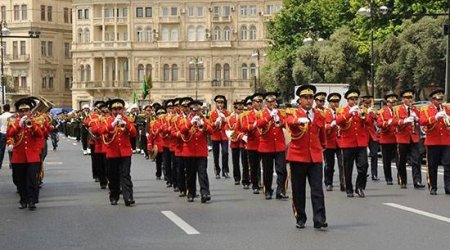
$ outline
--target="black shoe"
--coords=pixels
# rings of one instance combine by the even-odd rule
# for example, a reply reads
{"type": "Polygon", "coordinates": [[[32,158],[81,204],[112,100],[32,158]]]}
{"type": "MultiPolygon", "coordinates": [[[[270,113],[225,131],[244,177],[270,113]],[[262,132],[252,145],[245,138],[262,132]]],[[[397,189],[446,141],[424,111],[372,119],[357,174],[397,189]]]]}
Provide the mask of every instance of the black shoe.
{"type": "Polygon", "coordinates": [[[437,195],[437,190],[436,189],[432,189],[431,191],[430,189],[430,195],[437,195]]]}
{"type": "Polygon", "coordinates": [[[112,206],[113,204],[113,206],[118,204],[118,201],[116,200],[111,200],[110,202],[112,206]]]}
{"type": "Polygon", "coordinates": [[[414,188],[417,189],[421,189],[425,188],[425,185],[421,184],[423,183],[417,182],[414,184],[414,188]]]}
{"type": "Polygon", "coordinates": [[[146,154],[145,159],[148,160],[149,158],[148,154],[147,156],[146,154]]]}
{"type": "Polygon", "coordinates": [[[32,211],[36,209],[36,206],[34,202],[30,202],[28,206],[29,210],[33,210],[32,211]]]}
{"type": "Polygon", "coordinates": [[[445,194],[449,195],[450,194],[450,190],[445,190],[445,194]]]}
{"type": "Polygon", "coordinates": [[[386,181],[387,185],[393,185],[393,181],[391,179],[390,181],[386,181]]]}
{"type": "Polygon", "coordinates": [[[225,173],[223,176],[227,179],[231,178],[230,177],[228,173],[225,173]]]}
{"type": "Polygon", "coordinates": [[[171,183],[167,183],[166,186],[168,188],[172,187],[172,184],[171,183]]]}
{"type": "Polygon", "coordinates": [[[106,185],[100,185],[101,189],[106,189],[106,185]]]}
{"type": "Polygon", "coordinates": [[[296,228],[301,229],[305,228],[305,222],[301,221],[300,221],[296,223],[296,228]]]}
{"type": "Polygon", "coordinates": [[[247,190],[248,188],[249,190],[249,185],[245,184],[243,185],[243,189],[247,190]]]}
{"type": "Polygon", "coordinates": [[[211,196],[208,194],[206,195],[205,196],[207,201],[210,201],[211,200],[211,196]]]}
{"type": "Polygon", "coordinates": [[[220,175],[217,174],[216,177],[216,179],[220,179],[221,178],[220,175]]]}
{"type": "Polygon", "coordinates": [[[204,194],[201,198],[201,203],[206,203],[208,200],[207,196],[205,195],[204,194]]]}
{"type": "Polygon", "coordinates": [[[131,200],[126,200],[124,201],[125,205],[125,206],[130,207],[135,204],[135,203],[134,199],[129,199],[131,200]]]}
{"type": "Polygon", "coordinates": [[[265,199],[268,200],[272,199],[272,194],[270,193],[266,193],[265,195],[265,199]]]}
{"type": "Polygon", "coordinates": [[[325,222],[314,222],[314,228],[319,229],[323,228],[327,228],[328,226],[327,222],[323,221],[325,222]]]}
{"type": "Polygon", "coordinates": [[[356,189],[356,191],[357,195],[361,198],[365,198],[365,196],[364,192],[362,188],[360,188],[356,189]]]}
{"type": "Polygon", "coordinates": [[[253,194],[259,194],[260,193],[259,189],[253,189],[253,194]]]}
{"type": "Polygon", "coordinates": [[[179,197],[185,197],[186,196],[186,192],[182,191],[181,193],[180,191],[179,197]]]}
{"type": "Polygon", "coordinates": [[[179,192],[179,188],[177,187],[175,187],[174,190],[174,192],[179,192]]]}
{"type": "Polygon", "coordinates": [[[400,184],[400,188],[403,189],[407,189],[407,185],[405,184],[400,184]]]}
{"type": "Polygon", "coordinates": [[[326,191],[333,191],[333,186],[331,185],[327,185],[326,187],[326,191]]]}
{"type": "Polygon", "coordinates": [[[235,181],[235,185],[240,185],[240,181],[235,181]]]}
{"type": "Polygon", "coordinates": [[[340,190],[341,192],[345,192],[346,191],[344,185],[340,185],[340,190]]]}
{"type": "Polygon", "coordinates": [[[372,176],[372,181],[379,181],[380,179],[376,176],[372,176]]]}
{"type": "Polygon", "coordinates": [[[19,207],[19,209],[23,209],[27,208],[28,204],[25,202],[20,202],[19,205],[18,209],[19,207]]]}
{"type": "Polygon", "coordinates": [[[161,180],[161,177],[158,177],[157,175],[156,180],[161,180]]]}
{"type": "Polygon", "coordinates": [[[193,202],[194,201],[194,197],[188,197],[187,200],[189,202],[193,202]]]}
{"type": "Polygon", "coordinates": [[[354,196],[354,194],[352,193],[347,193],[347,197],[349,198],[353,198],[354,196]]]}
{"type": "Polygon", "coordinates": [[[288,196],[284,193],[280,193],[276,195],[276,199],[283,199],[284,200],[289,198],[289,196],[288,196]]]}
{"type": "Polygon", "coordinates": [[[99,178],[95,178],[95,182],[97,183],[100,182],[99,178]]]}

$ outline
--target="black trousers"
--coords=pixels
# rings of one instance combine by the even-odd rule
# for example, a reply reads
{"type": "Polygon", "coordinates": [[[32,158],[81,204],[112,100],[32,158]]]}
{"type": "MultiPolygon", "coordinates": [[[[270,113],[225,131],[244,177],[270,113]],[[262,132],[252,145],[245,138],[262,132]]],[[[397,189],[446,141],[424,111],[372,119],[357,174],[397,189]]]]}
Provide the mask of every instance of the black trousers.
{"type": "Polygon", "coordinates": [[[372,138],[370,138],[368,148],[369,146],[369,155],[370,159],[371,175],[373,177],[378,177],[378,156],[379,142],[377,141],[372,140],[372,138]]]}
{"type": "Polygon", "coordinates": [[[85,126],[81,126],[80,132],[81,134],[81,138],[82,148],[83,150],[87,150],[89,145],[88,144],[88,131],[86,127],[85,126]]]}
{"type": "Polygon", "coordinates": [[[358,147],[354,148],[346,148],[342,149],[343,153],[344,168],[345,188],[347,193],[353,193],[354,189],[353,188],[352,180],[353,166],[356,162],[357,173],[356,184],[356,188],[365,189],[367,181],[368,160],[367,151],[367,147],[358,147]]]}
{"type": "Polygon", "coordinates": [[[165,147],[163,149],[163,168],[164,176],[165,176],[167,180],[167,184],[171,184],[172,182],[172,158],[173,152],[171,152],[169,148],[165,147]]]}
{"type": "Polygon", "coordinates": [[[147,138],[145,134],[145,132],[142,133],[144,134],[140,136],[140,149],[144,151],[145,156],[149,156],[149,154],[147,148],[147,138]]]}
{"type": "Polygon", "coordinates": [[[326,149],[324,152],[325,165],[324,170],[325,176],[324,181],[325,185],[333,185],[333,179],[335,168],[334,170],[335,162],[335,155],[337,158],[340,185],[344,187],[344,181],[343,160],[342,153],[341,149],[337,148],[335,149],[326,149]]]}
{"type": "Polygon", "coordinates": [[[322,182],[323,170],[321,164],[315,163],[310,163],[290,162],[293,206],[294,215],[298,223],[299,222],[306,222],[307,218],[305,210],[306,196],[306,178],[308,178],[310,188],[313,213],[313,221],[317,223],[326,221],[326,217],[324,197],[322,182]]]}
{"type": "MultiPolygon", "coordinates": [[[[98,178],[100,183],[100,186],[104,186],[107,185],[108,181],[107,176],[106,157],[106,153],[99,153],[92,151],[91,155],[93,162],[93,170],[96,174],[96,178],[98,178]]],[[[92,150],[96,149],[92,146],[92,150]]]]}
{"type": "Polygon", "coordinates": [[[278,194],[286,192],[286,186],[285,188],[287,176],[286,162],[285,151],[282,152],[264,153],[260,153],[262,161],[263,169],[263,176],[264,192],[272,194],[273,193],[272,186],[273,176],[274,164],[275,162],[275,169],[277,176],[277,186],[276,193],[278,194]]]}
{"type": "Polygon", "coordinates": [[[133,199],[133,184],[131,178],[130,172],[131,164],[131,157],[123,157],[119,158],[108,158],[108,174],[110,194],[110,200],[118,200],[120,195],[120,188],[121,188],[124,200],[129,200],[133,199]]]}
{"type": "Polygon", "coordinates": [[[161,177],[162,173],[163,154],[163,152],[158,152],[155,158],[156,171],[156,175],[157,177],[161,177]]]}
{"type": "Polygon", "coordinates": [[[180,157],[177,156],[176,157],[174,152],[171,152],[171,158],[172,162],[171,169],[171,183],[172,183],[174,188],[178,187],[178,172],[180,168],[180,164],[182,164],[180,157]]]}
{"type": "Polygon", "coordinates": [[[20,194],[20,202],[28,203],[32,202],[37,203],[39,199],[39,192],[38,181],[39,169],[40,163],[12,163],[12,167],[14,170],[14,174],[17,181],[19,194],[20,194]]]}
{"type": "Polygon", "coordinates": [[[221,171],[221,169],[219,163],[219,155],[221,152],[222,156],[222,175],[226,174],[224,173],[229,173],[228,160],[229,155],[228,152],[228,142],[229,141],[226,140],[222,141],[212,141],[213,155],[214,160],[215,172],[216,175],[220,175],[221,171]]]}
{"type": "Polygon", "coordinates": [[[95,144],[90,144],[89,147],[91,150],[91,166],[93,179],[95,179],[99,178],[98,170],[97,163],[98,165],[97,158],[95,156],[95,144]]]}
{"type": "Polygon", "coordinates": [[[252,189],[258,189],[259,191],[260,173],[261,175],[260,162],[260,154],[255,150],[247,150],[249,161],[251,175],[252,189]]]}
{"type": "Polygon", "coordinates": [[[207,173],[207,157],[183,157],[186,166],[187,176],[186,174],[187,192],[187,197],[196,197],[196,179],[198,173],[200,188],[200,193],[202,196],[210,194],[209,185],[209,181],[207,173]]]}
{"type": "Polygon", "coordinates": [[[240,154],[241,150],[240,148],[233,148],[231,149],[232,153],[232,157],[233,171],[233,175],[234,179],[236,182],[240,182],[241,180],[240,162],[241,152],[240,154]]]}
{"type": "Polygon", "coordinates": [[[382,144],[381,147],[382,153],[383,167],[385,179],[387,181],[393,181],[391,165],[393,160],[396,159],[396,152],[397,144],[393,143],[391,144],[382,144]]]}
{"type": "Polygon", "coordinates": [[[446,145],[441,146],[427,146],[427,154],[428,176],[428,185],[430,190],[437,190],[437,183],[438,167],[441,163],[444,168],[444,187],[446,192],[450,192],[450,146],[446,145]]]}
{"type": "Polygon", "coordinates": [[[185,157],[174,156],[177,168],[177,174],[176,176],[177,180],[176,182],[180,192],[186,192],[186,166],[185,157]]]}
{"type": "Polygon", "coordinates": [[[408,156],[409,156],[410,161],[412,169],[412,175],[414,184],[422,181],[421,169],[420,164],[421,159],[420,158],[420,152],[419,143],[412,143],[406,144],[398,144],[397,148],[398,154],[398,165],[397,167],[400,184],[407,184],[407,174],[406,167],[408,156]]]}
{"type": "Polygon", "coordinates": [[[240,151],[241,155],[242,169],[242,184],[245,185],[249,185],[250,183],[250,173],[249,164],[249,160],[248,156],[247,151],[245,148],[241,148],[240,151]]]}

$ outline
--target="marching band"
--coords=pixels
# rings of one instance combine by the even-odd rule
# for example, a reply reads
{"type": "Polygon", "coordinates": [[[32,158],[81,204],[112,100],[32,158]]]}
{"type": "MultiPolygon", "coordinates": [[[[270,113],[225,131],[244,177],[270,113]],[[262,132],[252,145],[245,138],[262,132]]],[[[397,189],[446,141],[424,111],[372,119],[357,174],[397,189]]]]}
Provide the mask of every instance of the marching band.
{"type": "Polygon", "coordinates": [[[210,184],[207,170],[210,138],[212,142],[212,150],[215,178],[231,178],[228,163],[228,152],[231,148],[232,174],[235,185],[242,185],[243,189],[252,189],[253,194],[259,194],[262,187],[265,199],[270,200],[275,193],[275,199],[288,200],[288,178],[291,183],[292,205],[297,228],[305,228],[306,178],[310,185],[314,228],[327,228],[323,185],[327,192],[333,192],[335,165],[337,169],[340,191],[346,193],[347,197],[366,197],[367,177],[371,176],[373,181],[378,181],[378,149],[380,145],[385,180],[387,185],[394,185],[391,167],[393,160],[398,170],[397,181],[401,189],[407,188],[407,162],[412,166],[412,182],[415,189],[422,189],[420,141],[425,136],[428,187],[431,195],[437,195],[437,170],[439,165],[444,165],[444,177],[445,193],[450,195],[450,107],[443,103],[444,91],[436,88],[429,96],[431,103],[420,107],[413,105],[414,91],[408,89],[401,91],[400,96],[390,91],[384,97],[384,107],[375,108],[373,96],[360,97],[359,89],[350,89],[343,96],[347,101],[346,106],[338,107],[342,97],[339,93],[316,92],[316,87],[312,85],[302,85],[296,91],[298,107],[281,107],[277,93],[256,93],[241,100],[234,100],[232,111],[227,110],[227,99],[222,94],[214,97],[215,109],[206,113],[204,103],[189,97],[176,98],[145,106],[140,114],[138,105],[126,112],[125,102],[121,98],[95,102],[92,112],[85,106],[81,112],[52,117],[48,114],[52,106],[44,99],[32,97],[22,98],[15,103],[17,113],[8,119],[7,143],[12,152],[13,180],[20,195],[19,208],[34,210],[39,200],[39,186],[43,178],[43,164],[46,153],[46,138],[57,129],[53,120],[63,120],[62,131],[68,134],[68,121],[78,120],[82,145],[83,154],[90,154],[92,159],[92,175],[100,184],[101,189],[109,188],[110,205],[117,205],[122,194],[125,206],[134,206],[133,185],[130,173],[133,153],[141,153],[156,163],[155,179],[164,179],[167,186],[192,203],[199,196],[202,203],[209,203],[211,199],[210,184]],[[276,173],[276,188],[272,187],[274,168],[276,173]],[[356,182],[352,182],[354,165],[357,173],[356,182]],[[369,157],[371,170],[368,175],[369,157]],[[197,192],[197,177],[200,188],[197,192]],[[397,104],[399,96],[402,103],[397,104]]]}

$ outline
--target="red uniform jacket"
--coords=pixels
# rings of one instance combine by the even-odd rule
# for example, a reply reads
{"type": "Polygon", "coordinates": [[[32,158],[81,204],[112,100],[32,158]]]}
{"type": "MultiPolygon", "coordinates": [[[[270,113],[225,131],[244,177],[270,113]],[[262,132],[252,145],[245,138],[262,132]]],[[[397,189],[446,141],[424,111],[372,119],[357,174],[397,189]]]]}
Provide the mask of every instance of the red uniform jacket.
{"type": "Polygon", "coordinates": [[[13,142],[13,147],[11,163],[15,164],[24,163],[37,163],[41,161],[40,157],[42,148],[38,145],[43,139],[43,133],[41,129],[38,125],[33,122],[31,129],[25,126],[21,128],[19,125],[20,119],[21,118],[17,118],[15,122],[8,127],[6,136],[9,140],[13,142]]]}
{"type": "Polygon", "coordinates": [[[232,113],[227,119],[227,124],[226,122],[225,130],[229,130],[233,131],[233,134],[230,140],[230,148],[244,148],[245,144],[242,140],[243,134],[240,129],[241,125],[240,127],[239,115],[235,113],[232,113]]]}
{"type": "Polygon", "coordinates": [[[97,114],[90,116],[88,125],[87,126],[91,131],[92,134],[96,136],[96,140],[95,141],[92,137],[91,140],[94,141],[95,146],[94,153],[98,154],[105,153],[106,153],[106,147],[105,143],[103,139],[103,129],[106,125],[106,118],[97,114]]]}
{"type": "MultiPolygon", "coordinates": [[[[221,122],[219,126],[217,126],[215,122],[218,117],[220,112],[217,110],[213,110],[215,111],[211,111],[209,115],[213,130],[213,132],[211,135],[211,140],[214,141],[224,141],[228,140],[228,139],[225,133],[226,120],[221,122]]],[[[229,112],[226,110],[222,110],[222,113],[227,117],[229,116],[229,112]]]]}
{"type": "Polygon", "coordinates": [[[396,143],[396,138],[395,134],[396,130],[396,124],[397,122],[394,113],[393,109],[391,109],[387,106],[385,106],[379,113],[377,120],[377,125],[380,129],[380,144],[392,144],[396,143]],[[389,120],[391,120],[392,119],[391,125],[390,123],[389,125],[389,120]]]}
{"type": "Polygon", "coordinates": [[[371,112],[366,115],[367,117],[367,127],[371,141],[379,141],[379,136],[380,136],[375,127],[377,122],[377,115],[373,112],[371,112]]]}
{"type": "MultiPolygon", "coordinates": [[[[90,113],[84,118],[83,123],[87,130],[88,129],[92,126],[91,125],[92,121],[98,119],[99,115],[95,113],[90,113]]],[[[96,144],[96,140],[90,136],[88,136],[88,143],[91,144],[96,144]]]]}
{"type": "MultiPolygon", "coordinates": [[[[426,134],[425,143],[423,143],[427,146],[438,145],[450,145],[450,128],[444,122],[444,118],[439,118],[437,121],[435,117],[438,111],[437,107],[433,103],[422,108],[420,115],[420,123],[424,128],[426,134]]],[[[447,115],[450,115],[450,108],[443,106],[441,110],[445,110],[447,115]]]]}
{"type": "Polygon", "coordinates": [[[340,108],[337,113],[338,113],[336,120],[337,123],[340,127],[340,139],[339,144],[341,148],[346,148],[367,147],[369,140],[369,133],[367,129],[367,123],[368,115],[365,120],[361,119],[359,115],[353,115],[349,113],[350,107],[346,106],[347,107],[340,108]]]}
{"type": "Polygon", "coordinates": [[[326,145],[326,139],[325,118],[320,111],[313,109],[314,114],[314,118],[312,122],[308,124],[298,124],[298,118],[307,117],[306,113],[301,107],[296,110],[293,110],[293,112],[287,111],[287,125],[291,132],[291,141],[288,148],[287,157],[287,161],[310,163],[322,163],[323,159],[323,154],[322,152],[326,145]]]}
{"type": "Polygon", "coordinates": [[[327,144],[326,147],[328,149],[335,149],[339,147],[338,142],[338,131],[339,127],[337,125],[333,127],[331,126],[331,122],[336,121],[336,115],[337,117],[336,111],[330,108],[325,110],[323,114],[324,114],[325,121],[326,139],[327,144]]]}
{"type": "Polygon", "coordinates": [[[112,158],[131,157],[132,153],[131,148],[130,137],[136,137],[136,130],[134,124],[130,123],[126,117],[122,116],[123,120],[127,123],[124,131],[117,126],[113,127],[112,124],[115,118],[114,116],[109,116],[106,121],[106,126],[104,126],[104,133],[107,134],[106,139],[106,147],[107,145],[106,156],[108,158],[112,158]]]}
{"type": "Polygon", "coordinates": [[[279,125],[276,125],[274,119],[270,116],[270,112],[267,108],[258,113],[257,126],[260,132],[260,139],[258,148],[258,152],[266,153],[277,152],[282,152],[286,151],[286,144],[283,129],[285,126],[285,118],[281,114],[279,110],[277,111],[280,118],[280,122],[279,125]]]}
{"type": "Polygon", "coordinates": [[[147,138],[147,150],[152,150],[155,144],[158,148],[158,153],[164,152],[163,151],[163,135],[162,137],[163,129],[163,122],[161,119],[157,118],[157,119],[151,122],[150,122],[148,130],[149,134],[147,138]]]}
{"type": "Polygon", "coordinates": [[[247,150],[257,150],[259,145],[260,134],[259,131],[254,125],[257,119],[257,111],[256,111],[252,109],[243,115],[242,114],[241,121],[241,129],[248,137],[246,146],[247,150]]]}
{"type": "Polygon", "coordinates": [[[181,114],[173,118],[172,123],[173,125],[171,131],[171,135],[174,139],[173,146],[173,151],[176,157],[177,156],[184,156],[182,155],[183,147],[183,143],[182,134],[180,130],[181,126],[184,124],[185,120],[184,116],[185,115],[181,114]]]}
{"type": "Polygon", "coordinates": [[[180,124],[180,130],[181,136],[183,143],[181,156],[186,157],[208,157],[207,138],[207,134],[210,134],[214,131],[211,125],[206,119],[202,118],[204,122],[203,128],[201,129],[196,125],[191,124],[190,120],[194,117],[194,114],[190,114],[187,118],[183,118],[180,124]]]}
{"type": "Polygon", "coordinates": [[[170,120],[172,119],[172,115],[171,114],[167,114],[162,116],[162,129],[161,134],[162,132],[163,146],[165,148],[169,148],[169,150],[173,143],[173,139],[171,136],[171,127],[170,120]]]}
{"type": "Polygon", "coordinates": [[[420,137],[419,126],[418,121],[414,123],[414,128],[411,123],[405,124],[404,119],[409,117],[413,111],[419,119],[420,114],[417,108],[414,106],[411,107],[410,114],[406,106],[402,104],[402,105],[394,107],[394,113],[396,117],[397,122],[396,133],[396,140],[398,144],[408,144],[412,142],[416,143],[419,142],[420,137]]]}

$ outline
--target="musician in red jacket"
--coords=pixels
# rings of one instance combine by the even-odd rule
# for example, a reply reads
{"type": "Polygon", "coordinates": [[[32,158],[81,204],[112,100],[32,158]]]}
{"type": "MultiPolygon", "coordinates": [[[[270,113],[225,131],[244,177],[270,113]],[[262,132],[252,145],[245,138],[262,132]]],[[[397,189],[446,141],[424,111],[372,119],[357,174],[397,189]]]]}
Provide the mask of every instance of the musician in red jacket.
{"type": "Polygon", "coordinates": [[[294,215],[296,219],[296,228],[304,228],[307,218],[305,210],[306,196],[306,179],[308,178],[311,194],[311,199],[313,211],[313,216],[314,228],[327,228],[324,197],[322,183],[323,171],[322,166],[323,154],[322,152],[326,145],[326,141],[325,118],[320,111],[312,108],[313,100],[313,96],[317,88],[312,85],[302,85],[297,90],[295,95],[299,96],[299,109],[287,112],[287,124],[291,132],[291,141],[288,148],[287,159],[290,163],[294,215]]]}
{"type": "Polygon", "coordinates": [[[265,197],[267,200],[271,199],[273,194],[272,186],[274,163],[275,165],[275,170],[277,174],[277,180],[276,199],[287,199],[285,184],[287,176],[286,163],[286,147],[283,129],[285,126],[285,118],[276,107],[277,105],[277,94],[270,92],[265,95],[266,108],[258,113],[257,127],[260,132],[260,139],[258,149],[261,157],[263,168],[263,180],[265,197]]]}
{"type": "Polygon", "coordinates": [[[156,177],[160,179],[162,174],[163,139],[163,126],[164,128],[163,120],[166,110],[162,107],[160,107],[155,110],[156,116],[155,120],[151,121],[149,125],[148,131],[147,144],[147,151],[151,151],[149,153],[155,161],[156,165],[156,177]]]}
{"type": "Polygon", "coordinates": [[[327,100],[329,104],[329,108],[324,110],[324,114],[326,122],[325,126],[327,143],[326,148],[324,152],[325,164],[324,170],[325,176],[324,181],[327,191],[333,191],[333,180],[335,161],[336,156],[337,160],[339,174],[340,188],[341,191],[345,191],[344,178],[343,165],[342,152],[338,144],[339,128],[336,123],[337,112],[341,98],[341,94],[337,93],[329,93],[327,100]]]}
{"type": "Polygon", "coordinates": [[[130,174],[132,150],[131,149],[130,137],[136,137],[136,130],[134,125],[123,114],[125,104],[123,100],[119,99],[113,99],[108,102],[108,106],[111,111],[112,115],[107,118],[104,128],[105,139],[107,147],[106,154],[108,165],[108,174],[110,193],[110,197],[111,205],[117,205],[120,194],[120,186],[122,191],[124,202],[126,206],[131,206],[135,204],[133,196],[133,185],[130,174]]]}
{"type": "MultiPolygon", "coordinates": [[[[244,151],[245,144],[242,140],[243,135],[244,135],[241,131],[239,122],[240,115],[243,111],[243,101],[236,100],[233,104],[233,111],[227,119],[225,130],[230,140],[230,146],[232,153],[233,175],[235,181],[235,185],[240,185],[241,179],[240,162],[240,158],[242,161],[242,165],[246,164],[247,159],[241,158],[242,151],[244,151]]],[[[244,174],[243,183],[248,183],[248,172],[244,174]]]]}
{"type": "Polygon", "coordinates": [[[225,133],[226,120],[230,113],[226,109],[226,105],[227,101],[224,95],[218,95],[213,99],[216,104],[216,109],[210,112],[209,116],[213,127],[213,132],[211,135],[213,153],[214,163],[215,167],[216,179],[220,179],[220,174],[221,170],[219,162],[219,158],[220,152],[222,155],[222,176],[226,178],[230,178],[229,174],[228,157],[229,157],[228,150],[228,139],[225,133]]]}
{"type": "MultiPolygon", "coordinates": [[[[249,156],[248,139],[248,132],[243,131],[243,121],[247,119],[248,111],[253,109],[252,106],[252,96],[248,96],[244,99],[243,103],[243,107],[245,111],[240,114],[239,117],[239,122],[237,126],[239,127],[240,131],[242,134],[241,141],[242,147],[241,151],[242,169],[242,181],[243,189],[249,189],[249,188],[251,181],[250,165],[251,165],[249,156]]],[[[258,165],[259,167],[259,162],[258,165]]]]}
{"type": "Polygon", "coordinates": [[[19,208],[23,209],[28,207],[31,210],[35,210],[39,196],[38,177],[41,158],[40,159],[41,148],[38,147],[39,141],[42,141],[44,136],[40,125],[38,125],[32,117],[31,110],[37,105],[33,98],[21,98],[15,104],[16,109],[18,112],[18,116],[14,123],[10,124],[7,129],[7,139],[13,142],[13,145],[11,163],[14,170],[15,179],[18,185],[18,189],[20,196],[19,208]]]}
{"type": "Polygon", "coordinates": [[[396,124],[397,123],[393,108],[397,102],[398,96],[394,92],[390,91],[384,97],[386,104],[379,112],[377,119],[377,125],[380,129],[380,137],[379,142],[381,146],[383,165],[384,174],[387,185],[393,185],[393,182],[391,166],[392,161],[396,156],[397,147],[395,134],[396,124]]]}
{"type": "Polygon", "coordinates": [[[375,111],[374,104],[374,99],[372,95],[361,96],[361,103],[360,107],[363,111],[367,117],[367,127],[369,134],[369,142],[368,144],[370,161],[371,177],[373,181],[379,181],[378,174],[378,160],[379,138],[379,134],[377,124],[376,125],[377,119],[377,115],[375,111]]]}
{"type": "Polygon", "coordinates": [[[402,98],[402,104],[394,108],[394,112],[397,121],[396,134],[396,139],[398,150],[398,164],[397,168],[399,181],[401,188],[407,188],[407,175],[406,166],[408,155],[412,168],[412,172],[414,188],[420,189],[425,187],[422,182],[420,151],[419,140],[420,140],[419,111],[412,103],[414,98],[414,90],[410,89],[407,89],[402,91],[400,95],[402,98]]]}
{"type": "Polygon", "coordinates": [[[337,125],[340,127],[341,135],[340,143],[343,153],[345,184],[347,197],[354,197],[354,191],[352,181],[353,166],[355,161],[357,170],[356,189],[355,190],[359,197],[363,198],[365,197],[364,190],[366,186],[367,180],[368,159],[367,152],[369,137],[369,133],[367,129],[367,116],[364,117],[363,113],[357,105],[357,101],[360,94],[359,90],[355,89],[351,89],[346,92],[344,96],[347,100],[347,106],[339,109],[336,120],[337,125]]]}
{"type": "Polygon", "coordinates": [[[420,124],[423,126],[426,133],[425,144],[427,150],[428,184],[429,190],[431,195],[437,195],[437,181],[438,167],[441,163],[444,168],[444,188],[446,194],[450,194],[450,117],[450,107],[443,105],[444,95],[444,89],[436,89],[430,93],[429,97],[432,103],[422,108],[420,115],[420,124]]]}
{"type": "Polygon", "coordinates": [[[103,101],[96,101],[94,104],[94,113],[89,114],[89,115],[85,120],[85,125],[87,130],[90,135],[90,140],[89,145],[93,142],[94,146],[91,147],[92,167],[93,176],[98,179],[101,189],[106,189],[107,183],[108,183],[106,173],[106,146],[102,137],[102,133],[101,129],[104,125],[105,117],[108,113],[107,104],[103,101]]]}

